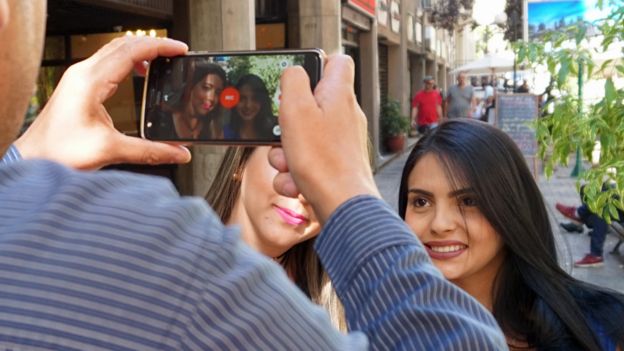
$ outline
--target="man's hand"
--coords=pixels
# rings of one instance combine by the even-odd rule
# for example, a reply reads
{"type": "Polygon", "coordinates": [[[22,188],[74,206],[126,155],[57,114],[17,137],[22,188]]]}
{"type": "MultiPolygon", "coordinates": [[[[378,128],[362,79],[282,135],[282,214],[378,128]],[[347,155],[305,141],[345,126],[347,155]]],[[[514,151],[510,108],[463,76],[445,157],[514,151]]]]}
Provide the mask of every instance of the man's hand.
{"type": "Polygon", "coordinates": [[[53,160],[78,169],[96,169],[110,164],[123,163],[152,164],[175,163],[184,163],[190,161],[190,152],[181,146],[149,141],[124,135],[114,128],[112,120],[103,103],[114,94],[119,84],[132,72],[133,68],[143,68],[145,62],[159,56],[172,56],[185,54],[188,48],[185,44],[174,40],[145,37],[122,37],[114,40],[103,47],[91,57],[70,67],[63,76],[52,96],[41,113],[30,127],[15,143],[23,158],[40,158],[53,160]]]}
{"type": "Polygon", "coordinates": [[[309,88],[309,78],[301,67],[290,67],[282,74],[281,85],[282,98],[279,115],[279,121],[282,131],[281,139],[283,148],[273,148],[269,155],[270,162],[280,173],[274,178],[274,187],[278,193],[294,198],[300,191],[312,205],[320,221],[324,223],[337,207],[352,197],[365,194],[380,197],[374,181],[370,166],[367,145],[367,129],[366,118],[357,103],[353,89],[354,79],[354,69],[352,60],[346,55],[338,55],[330,58],[327,62],[323,78],[316,87],[313,95],[309,88]]]}

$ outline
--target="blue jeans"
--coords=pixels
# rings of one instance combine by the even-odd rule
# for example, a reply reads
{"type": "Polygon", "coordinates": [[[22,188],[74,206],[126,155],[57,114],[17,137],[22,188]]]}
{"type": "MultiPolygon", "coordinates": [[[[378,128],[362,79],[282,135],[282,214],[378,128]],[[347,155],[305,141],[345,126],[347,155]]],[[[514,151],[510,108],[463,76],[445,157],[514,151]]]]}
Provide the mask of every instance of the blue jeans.
{"type": "MultiPolygon", "coordinates": [[[[589,234],[590,236],[590,253],[595,256],[603,256],[603,249],[608,229],[608,225],[606,221],[596,214],[590,211],[586,203],[584,201],[581,206],[577,208],[577,213],[582,222],[588,227],[592,229],[589,234]]],[[[584,195],[584,184],[580,190],[581,201],[583,201],[584,195]]],[[[618,213],[620,222],[623,218],[622,214],[618,213]]],[[[606,191],[605,187],[609,185],[604,184],[603,187],[603,191],[606,191]]]]}
{"type": "Polygon", "coordinates": [[[603,256],[603,249],[608,229],[608,224],[601,217],[590,211],[587,205],[584,202],[577,210],[578,215],[582,221],[587,227],[593,229],[590,232],[590,253],[595,256],[603,256]]]}

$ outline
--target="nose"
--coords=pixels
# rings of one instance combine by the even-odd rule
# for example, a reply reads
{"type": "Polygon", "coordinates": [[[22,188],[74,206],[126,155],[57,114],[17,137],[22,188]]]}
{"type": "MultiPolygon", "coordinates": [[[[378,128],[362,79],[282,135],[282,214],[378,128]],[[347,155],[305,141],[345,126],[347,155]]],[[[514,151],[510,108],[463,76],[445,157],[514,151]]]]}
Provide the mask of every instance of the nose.
{"type": "Polygon", "coordinates": [[[464,220],[460,210],[457,206],[440,207],[438,205],[435,210],[435,214],[432,220],[430,228],[432,233],[436,235],[444,235],[453,232],[457,227],[457,220],[464,220]]]}
{"type": "Polygon", "coordinates": [[[211,89],[206,92],[206,99],[210,101],[215,101],[216,97],[216,91],[213,89],[211,89]]]}

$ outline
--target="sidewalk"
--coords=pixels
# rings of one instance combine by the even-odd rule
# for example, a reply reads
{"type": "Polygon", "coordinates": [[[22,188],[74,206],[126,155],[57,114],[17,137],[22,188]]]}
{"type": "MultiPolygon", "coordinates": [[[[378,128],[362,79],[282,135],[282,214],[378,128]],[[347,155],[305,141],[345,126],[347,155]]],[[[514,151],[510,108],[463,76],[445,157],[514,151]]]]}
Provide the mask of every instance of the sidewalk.
{"type": "MultiPolygon", "coordinates": [[[[559,222],[566,220],[555,208],[555,203],[560,202],[571,205],[580,205],[580,200],[575,185],[576,179],[570,177],[571,168],[558,168],[552,178],[547,181],[543,175],[539,177],[538,184],[544,197],[551,221],[557,244],[559,261],[562,268],[576,278],[601,286],[610,288],[624,293],[624,245],[620,249],[621,255],[614,255],[610,253],[617,241],[613,235],[609,234],[606,240],[604,250],[605,266],[596,268],[574,268],[573,263],[589,252],[589,239],[587,228],[583,234],[569,234],[559,227],[559,222]]],[[[396,211],[397,207],[398,191],[402,169],[411,148],[407,150],[384,165],[375,175],[375,180],[384,200],[396,211]]],[[[410,146],[414,143],[416,139],[410,139],[410,146]]]]}

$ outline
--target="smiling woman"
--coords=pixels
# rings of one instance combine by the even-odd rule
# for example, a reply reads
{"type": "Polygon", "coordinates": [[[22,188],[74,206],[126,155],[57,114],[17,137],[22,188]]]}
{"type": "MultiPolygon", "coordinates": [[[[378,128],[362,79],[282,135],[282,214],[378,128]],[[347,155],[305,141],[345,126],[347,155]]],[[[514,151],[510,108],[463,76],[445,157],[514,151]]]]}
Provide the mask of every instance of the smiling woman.
{"type": "Polygon", "coordinates": [[[574,279],[558,266],[555,243],[548,215],[540,192],[519,149],[505,133],[483,122],[463,119],[447,121],[420,139],[408,157],[402,175],[399,193],[399,214],[420,238],[433,262],[447,278],[473,296],[493,313],[507,338],[510,348],[548,350],[615,350],[617,345],[622,350],[624,339],[624,296],[574,279]]]}
{"type": "Polygon", "coordinates": [[[321,227],[312,208],[303,196],[292,198],[279,195],[273,190],[273,179],[277,172],[268,162],[268,153],[271,147],[230,147],[226,152],[212,184],[205,197],[207,201],[225,224],[240,226],[243,240],[249,245],[265,255],[273,258],[282,265],[290,277],[312,301],[322,306],[327,310],[334,325],[346,332],[346,322],[343,309],[326,272],[322,268],[319,260],[313,248],[314,238],[320,233],[321,227]]]}

